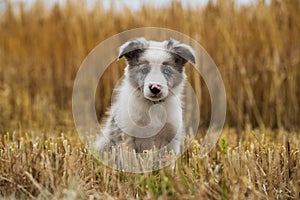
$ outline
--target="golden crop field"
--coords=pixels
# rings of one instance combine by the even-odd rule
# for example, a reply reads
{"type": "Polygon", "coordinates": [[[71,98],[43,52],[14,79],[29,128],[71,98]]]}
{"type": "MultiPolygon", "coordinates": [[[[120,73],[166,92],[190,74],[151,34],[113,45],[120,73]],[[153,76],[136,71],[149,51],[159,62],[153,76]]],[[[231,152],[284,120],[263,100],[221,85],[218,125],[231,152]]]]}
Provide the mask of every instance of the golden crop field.
{"type": "MultiPolygon", "coordinates": [[[[83,1],[72,1],[48,7],[42,1],[38,1],[28,8],[23,4],[1,1],[0,20],[0,198],[13,199],[218,199],[300,199],[300,43],[300,0],[272,0],[269,5],[261,1],[245,6],[236,6],[234,1],[220,1],[209,2],[205,7],[194,6],[187,7],[178,2],[172,1],[168,7],[159,7],[146,5],[137,10],[131,10],[128,6],[120,10],[113,8],[104,8],[100,1],[91,8],[83,1]],[[76,132],[72,114],[72,92],[75,76],[81,64],[90,51],[102,41],[120,32],[139,27],[164,27],[184,33],[198,42],[205,48],[217,65],[225,85],[227,100],[227,114],[224,128],[217,144],[209,155],[204,158],[199,157],[201,138],[208,126],[210,118],[210,97],[204,82],[191,67],[187,67],[188,79],[195,90],[201,93],[200,97],[201,122],[197,136],[182,157],[176,161],[175,171],[168,167],[151,173],[133,174],[114,171],[104,165],[89,153],[76,132]]],[[[122,75],[124,68],[124,61],[115,62],[105,73],[98,87],[96,106],[99,122],[103,117],[105,111],[109,108],[112,89],[122,75]]]]}

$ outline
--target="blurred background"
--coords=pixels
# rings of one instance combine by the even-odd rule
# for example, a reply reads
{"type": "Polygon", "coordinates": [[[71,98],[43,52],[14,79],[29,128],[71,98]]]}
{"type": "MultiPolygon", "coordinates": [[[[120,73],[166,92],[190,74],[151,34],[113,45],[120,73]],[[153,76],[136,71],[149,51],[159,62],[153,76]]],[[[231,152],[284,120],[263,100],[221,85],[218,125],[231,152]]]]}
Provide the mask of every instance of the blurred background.
{"type": "MultiPolygon", "coordinates": [[[[224,82],[227,96],[227,116],[225,126],[232,127],[242,130],[246,127],[261,128],[267,127],[273,129],[300,130],[300,28],[300,2],[296,0],[287,0],[281,1],[273,0],[271,1],[201,1],[153,1],[151,5],[146,1],[88,1],[44,1],[0,1],[0,133],[22,130],[28,131],[51,132],[71,131],[75,129],[72,116],[72,94],[73,82],[81,63],[91,50],[102,41],[116,34],[129,29],[148,26],[168,28],[184,33],[200,43],[207,51],[218,66],[224,82]]],[[[124,68],[124,60],[114,63],[105,73],[98,88],[96,108],[100,120],[109,106],[112,89],[122,75],[124,68]]],[[[200,127],[207,128],[210,118],[210,98],[205,84],[192,67],[186,67],[190,82],[199,96],[200,101],[201,119],[200,127]]]]}

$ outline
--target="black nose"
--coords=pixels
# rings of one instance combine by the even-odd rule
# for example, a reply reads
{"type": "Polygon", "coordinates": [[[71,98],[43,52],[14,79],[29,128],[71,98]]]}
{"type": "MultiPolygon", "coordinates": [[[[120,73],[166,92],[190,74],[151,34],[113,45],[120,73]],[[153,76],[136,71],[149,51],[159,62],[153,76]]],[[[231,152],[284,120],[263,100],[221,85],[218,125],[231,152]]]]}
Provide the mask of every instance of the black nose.
{"type": "Polygon", "coordinates": [[[161,91],[161,86],[157,84],[151,84],[149,87],[149,88],[152,94],[153,93],[155,95],[159,94],[161,91]]]}

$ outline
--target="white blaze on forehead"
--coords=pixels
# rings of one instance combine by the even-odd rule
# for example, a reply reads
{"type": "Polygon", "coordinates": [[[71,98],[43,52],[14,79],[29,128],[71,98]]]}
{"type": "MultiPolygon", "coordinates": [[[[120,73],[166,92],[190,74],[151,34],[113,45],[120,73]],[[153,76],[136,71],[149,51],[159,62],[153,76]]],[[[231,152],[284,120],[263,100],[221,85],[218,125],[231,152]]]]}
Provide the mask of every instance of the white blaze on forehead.
{"type": "Polygon", "coordinates": [[[145,85],[149,86],[149,85],[154,83],[162,86],[167,87],[167,81],[162,73],[160,69],[160,66],[156,65],[153,65],[151,68],[150,72],[148,74],[145,79],[145,85]]]}
{"type": "Polygon", "coordinates": [[[160,64],[167,60],[168,60],[172,57],[171,56],[166,48],[167,43],[166,41],[162,42],[149,41],[149,46],[146,50],[141,56],[141,60],[142,59],[149,61],[151,63],[160,64]]]}

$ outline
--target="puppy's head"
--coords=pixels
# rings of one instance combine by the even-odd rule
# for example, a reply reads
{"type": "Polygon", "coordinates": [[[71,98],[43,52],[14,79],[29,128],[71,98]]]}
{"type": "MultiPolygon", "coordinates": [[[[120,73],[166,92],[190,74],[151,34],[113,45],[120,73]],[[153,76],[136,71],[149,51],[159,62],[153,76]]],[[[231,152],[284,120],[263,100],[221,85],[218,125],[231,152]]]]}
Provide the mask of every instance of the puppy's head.
{"type": "Polygon", "coordinates": [[[158,101],[163,100],[168,97],[169,94],[174,92],[177,88],[184,84],[185,77],[184,66],[188,61],[195,63],[195,58],[193,49],[189,46],[178,41],[171,39],[167,41],[159,42],[153,41],[149,41],[144,38],[138,38],[129,41],[122,45],[120,48],[119,58],[125,57],[128,64],[125,75],[127,77],[134,88],[139,88],[145,98],[152,101],[158,101]]]}

